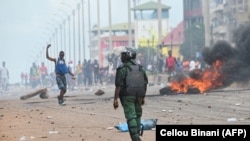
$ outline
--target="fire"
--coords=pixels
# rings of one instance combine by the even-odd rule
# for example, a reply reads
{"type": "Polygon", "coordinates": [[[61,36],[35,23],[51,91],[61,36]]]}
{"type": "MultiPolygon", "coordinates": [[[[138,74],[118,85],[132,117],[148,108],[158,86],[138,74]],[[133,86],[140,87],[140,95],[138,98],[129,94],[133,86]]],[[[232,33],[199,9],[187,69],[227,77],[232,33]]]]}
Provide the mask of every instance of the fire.
{"type": "Polygon", "coordinates": [[[194,88],[199,90],[201,94],[209,90],[214,89],[222,85],[225,78],[221,72],[221,70],[222,62],[218,60],[214,62],[211,67],[204,70],[205,71],[195,70],[193,72],[195,77],[189,77],[185,78],[180,81],[174,81],[170,86],[171,90],[177,93],[187,93],[190,88],[194,88]]]}

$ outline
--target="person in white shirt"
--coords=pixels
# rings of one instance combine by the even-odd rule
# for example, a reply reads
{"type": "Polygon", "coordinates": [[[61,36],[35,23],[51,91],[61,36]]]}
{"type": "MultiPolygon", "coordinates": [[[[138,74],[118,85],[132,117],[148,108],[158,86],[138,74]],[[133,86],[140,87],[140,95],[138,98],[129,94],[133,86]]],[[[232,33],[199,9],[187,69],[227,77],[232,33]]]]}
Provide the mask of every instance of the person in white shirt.
{"type": "Polygon", "coordinates": [[[9,72],[5,65],[6,65],[5,61],[2,62],[2,67],[0,69],[0,79],[1,85],[3,90],[8,90],[8,84],[9,76],[9,72]]]}
{"type": "Polygon", "coordinates": [[[195,60],[193,58],[190,60],[189,67],[189,71],[191,71],[195,69],[195,60]]]}
{"type": "Polygon", "coordinates": [[[195,68],[197,69],[201,69],[201,61],[197,58],[195,62],[195,68]]]}

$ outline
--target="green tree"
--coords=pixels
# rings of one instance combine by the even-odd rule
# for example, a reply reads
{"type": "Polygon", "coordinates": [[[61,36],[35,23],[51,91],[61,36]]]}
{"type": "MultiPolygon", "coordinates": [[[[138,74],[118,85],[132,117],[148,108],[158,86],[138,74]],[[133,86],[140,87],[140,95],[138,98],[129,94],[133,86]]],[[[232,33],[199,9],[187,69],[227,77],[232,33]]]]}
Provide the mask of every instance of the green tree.
{"type": "Polygon", "coordinates": [[[185,29],[184,36],[185,34],[185,39],[184,43],[180,46],[180,54],[187,58],[194,57],[196,52],[200,52],[205,46],[205,33],[204,24],[197,23],[190,26],[189,28],[185,29]]]}

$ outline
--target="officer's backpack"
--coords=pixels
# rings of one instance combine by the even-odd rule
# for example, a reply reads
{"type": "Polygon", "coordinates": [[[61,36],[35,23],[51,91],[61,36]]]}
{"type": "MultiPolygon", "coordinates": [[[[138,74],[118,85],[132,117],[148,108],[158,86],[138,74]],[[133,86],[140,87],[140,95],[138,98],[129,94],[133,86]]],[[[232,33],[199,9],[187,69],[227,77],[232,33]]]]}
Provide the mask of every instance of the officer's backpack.
{"type": "Polygon", "coordinates": [[[145,96],[146,91],[145,84],[144,74],[142,70],[142,66],[138,65],[129,65],[127,66],[126,77],[126,91],[129,95],[144,96],[145,96]]]}

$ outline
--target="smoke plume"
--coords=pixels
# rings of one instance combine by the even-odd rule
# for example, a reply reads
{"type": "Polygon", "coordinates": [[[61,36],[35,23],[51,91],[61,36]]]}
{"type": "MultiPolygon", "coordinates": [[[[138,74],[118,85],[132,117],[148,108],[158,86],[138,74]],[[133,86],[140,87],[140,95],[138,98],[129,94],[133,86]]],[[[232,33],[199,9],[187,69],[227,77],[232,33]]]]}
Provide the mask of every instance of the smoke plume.
{"type": "Polygon", "coordinates": [[[211,65],[216,61],[218,60],[222,62],[221,73],[224,75],[225,79],[223,83],[223,86],[227,86],[235,82],[242,84],[247,84],[250,78],[250,25],[241,25],[236,31],[234,34],[233,39],[234,46],[227,42],[222,40],[215,43],[212,47],[208,48],[204,48],[203,53],[202,51],[203,60],[207,63],[205,64],[211,65]]]}

